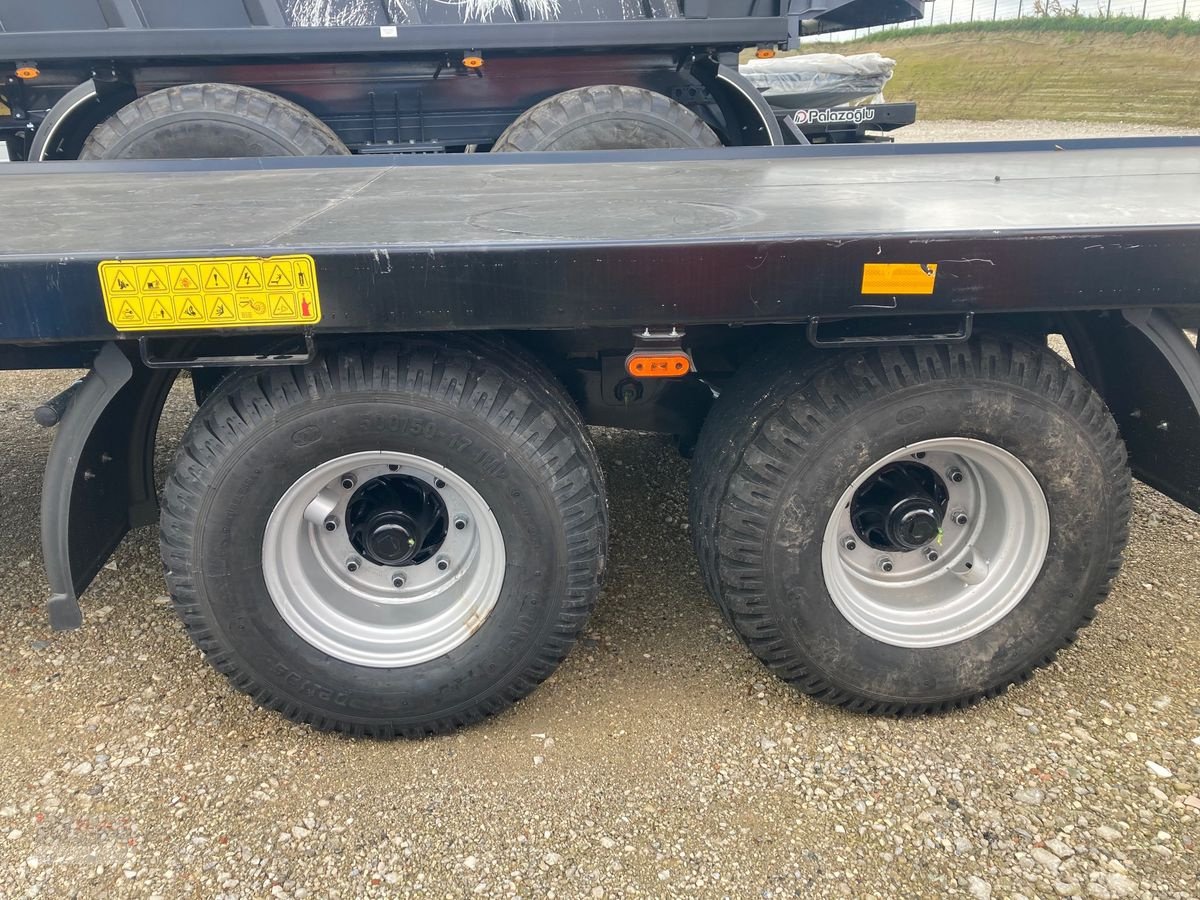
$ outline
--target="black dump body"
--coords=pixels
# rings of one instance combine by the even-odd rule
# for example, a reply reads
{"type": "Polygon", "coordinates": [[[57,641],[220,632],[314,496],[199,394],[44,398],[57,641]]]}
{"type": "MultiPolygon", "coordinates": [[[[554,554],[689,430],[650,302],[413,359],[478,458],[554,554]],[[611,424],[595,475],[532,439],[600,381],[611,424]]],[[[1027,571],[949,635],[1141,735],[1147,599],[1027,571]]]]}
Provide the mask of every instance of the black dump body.
{"type": "MultiPolygon", "coordinates": [[[[749,41],[767,40],[763,34],[774,33],[773,40],[786,41],[791,34],[838,30],[908,21],[922,17],[922,0],[846,0],[820,4],[809,0],[533,0],[202,0],[140,0],[136,3],[105,0],[59,0],[31,3],[26,0],[0,0],[0,46],[14,47],[11,37],[46,32],[86,32],[119,28],[158,29],[233,29],[263,26],[298,28],[416,26],[482,26],[521,23],[552,23],[655,22],[655,33],[670,43],[672,32],[660,26],[669,21],[715,20],[731,26],[719,32],[735,42],[740,30],[749,41]]],[[[161,55],[176,55],[177,51],[163,45],[161,55]]]]}

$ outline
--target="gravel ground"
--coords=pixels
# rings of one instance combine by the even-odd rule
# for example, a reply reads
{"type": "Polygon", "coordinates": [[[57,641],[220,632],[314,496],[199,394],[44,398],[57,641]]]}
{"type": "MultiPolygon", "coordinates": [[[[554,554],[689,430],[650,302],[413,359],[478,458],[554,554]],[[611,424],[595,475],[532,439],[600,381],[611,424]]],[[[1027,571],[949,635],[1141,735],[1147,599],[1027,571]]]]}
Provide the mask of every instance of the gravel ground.
{"type": "Polygon", "coordinates": [[[1198,130],[1180,129],[1128,124],[1096,124],[1076,122],[1060,122],[1041,120],[1013,120],[989,122],[978,122],[962,120],[940,120],[936,121],[918,121],[913,125],[897,130],[894,134],[898,142],[986,141],[1093,138],[1125,136],[1164,136],[1186,134],[1200,134],[1198,130]]]}
{"type": "MultiPolygon", "coordinates": [[[[684,524],[687,464],[659,437],[602,431],[596,435],[611,490],[614,542],[607,587],[585,639],[555,676],[515,710],[456,735],[418,742],[380,743],[317,734],[257,709],[201,662],[168,608],[152,529],[130,536],[87,596],[85,629],[61,636],[48,631],[41,606],[46,592],[37,543],[38,491],[49,434],[31,423],[29,408],[71,380],[61,373],[0,374],[0,440],[6,515],[0,522],[0,655],[0,896],[300,897],[518,895],[534,897],[733,896],[1200,897],[1197,820],[1200,815],[1200,575],[1196,569],[1200,517],[1139,485],[1128,562],[1098,620],[1057,663],[1000,699],[954,715],[903,721],[871,719],[826,708],[774,681],[738,643],[703,592],[684,524]]],[[[192,410],[181,389],[168,408],[160,448],[169,453],[192,410]]],[[[943,138],[942,122],[912,135],[943,138]]]]}

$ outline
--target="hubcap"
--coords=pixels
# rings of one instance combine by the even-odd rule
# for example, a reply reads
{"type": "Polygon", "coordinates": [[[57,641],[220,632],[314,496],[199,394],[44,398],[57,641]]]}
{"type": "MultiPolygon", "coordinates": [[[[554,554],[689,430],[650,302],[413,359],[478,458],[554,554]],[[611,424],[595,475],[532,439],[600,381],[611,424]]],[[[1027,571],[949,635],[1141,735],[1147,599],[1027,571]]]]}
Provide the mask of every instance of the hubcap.
{"type": "Polygon", "coordinates": [[[967,438],[942,438],[918,443],[894,452],[862,472],[842,494],[823,535],[822,564],[825,584],[836,607],[855,628],[887,645],[917,648],[942,646],[968,639],[997,623],[1021,601],[1040,573],[1050,541],[1049,508],[1037,479],[1015,456],[992,444],[967,438]]]}
{"type": "Polygon", "coordinates": [[[432,460],[400,452],[368,451],[333,459],[303,474],[282,496],[268,519],[263,541],[263,576],[272,601],[284,620],[301,638],[334,658],[360,665],[384,668],[416,665],[446,654],[467,640],[483,623],[499,598],[505,570],[505,548],[499,524],[484,499],[466,480],[432,460]]]}

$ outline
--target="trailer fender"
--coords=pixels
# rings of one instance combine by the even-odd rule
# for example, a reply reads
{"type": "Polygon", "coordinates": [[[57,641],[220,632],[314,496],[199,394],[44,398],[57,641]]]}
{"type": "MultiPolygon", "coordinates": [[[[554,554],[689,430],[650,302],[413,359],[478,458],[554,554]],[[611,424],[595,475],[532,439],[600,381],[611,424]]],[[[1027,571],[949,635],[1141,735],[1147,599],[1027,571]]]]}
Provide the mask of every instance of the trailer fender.
{"type": "Polygon", "coordinates": [[[160,413],[176,373],[171,370],[154,370],[134,365],[115,343],[104,344],[62,415],[47,461],[41,503],[41,532],[44,563],[51,594],[47,607],[51,626],[56,632],[80,627],[83,615],[78,600],[129,530],[158,520],[153,468],[154,444],[160,413]]]}
{"type": "Polygon", "coordinates": [[[1063,334],[1077,367],[1099,391],[1114,415],[1128,450],[1132,471],[1139,479],[1193,510],[1200,512],[1200,352],[1164,311],[1149,309],[1128,309],[1120,312],[1073,316],[1064,325],[1063,334]]]}
{"type": "Polygon", "coordinates": [[[771,107],[756,88],[734,68],[723,64],[713,65],[695,65],[693,72],[697,78],[717,100],[726,121],[735,120],[741,124],[741,143],[749,145],[772,146],[782,146],[785,142],[781,127],[771,107]]]}
{"type": "Polygon", "coordinates": [[[56,142],[73,128],[77,114],[86,106],[99,100],[97,85],[93,79],[88,79],[68,92],[54,105],[38,127],[31,144],[28,156],[28,161],[45,161],[50,155],[56,142]]]}

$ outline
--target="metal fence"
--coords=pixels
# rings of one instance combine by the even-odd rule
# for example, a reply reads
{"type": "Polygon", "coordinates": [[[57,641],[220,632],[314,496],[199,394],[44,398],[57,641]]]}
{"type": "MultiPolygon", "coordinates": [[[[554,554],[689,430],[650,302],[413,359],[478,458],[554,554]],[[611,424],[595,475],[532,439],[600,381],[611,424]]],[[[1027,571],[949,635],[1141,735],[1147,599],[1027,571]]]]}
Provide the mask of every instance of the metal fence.
{"type": "Polygon", "coordinates": [[[1200,20],[1200,0],[926,0],[924,19],[908,23],[804,37],[801,43],[845,41],[887,31],[925,26],[982,21],[994,21],[1053,15],[1075,15],[1101,17],[1129,17],[1147,19],[1165,19],[1184,17],[1200,20]]]}

